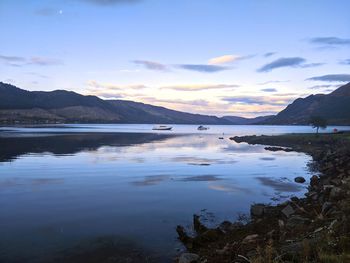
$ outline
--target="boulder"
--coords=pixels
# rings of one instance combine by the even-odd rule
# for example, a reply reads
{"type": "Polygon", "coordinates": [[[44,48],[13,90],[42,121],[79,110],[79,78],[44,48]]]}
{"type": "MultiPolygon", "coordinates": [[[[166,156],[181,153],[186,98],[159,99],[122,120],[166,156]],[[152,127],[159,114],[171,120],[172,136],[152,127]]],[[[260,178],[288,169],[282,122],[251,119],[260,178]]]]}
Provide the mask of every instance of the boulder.
{"type": "Polygon", "coordinates": [[[258,234],[251,234],[253,235],[249,235],[244,238],[242,242],[243,243],[245,244],[250,243],[256,242],[257,238],[258,238],[258,234]]]}
{"type": "Polygon", "coordinates": [[[201,223],[200,220],[200,216],[199,216],[195,214],[194,216],[193,214],[193,224],[195,231],[199,234],[204,232],[208,230],[208,228],[201,223]]]}
{"type": "Polygon", "coordinates": [[[282,212],[281,210],[282,214],[283,214],[288,218],[295,213],[295,211],[293,207],[289,204],[283,209],[282,208],[282,212]]]}
{"type": "Polygon", "coordinates": [[[331,200],[337,200],[341,198],[343,193],[342,189],[338,187],[333,187],[330,192],[330,195],[329,196],[331,200]]]}
{"type": "Polygon", "coordinates": [[[292,229],[296,227],[304,225],[310,223],[310,220],[307,218],[306,218],[299,216],[296,215],[291,217],[287,220],[286,226],[288,229],[292,229]]]}
{"type": "Polygon", "coordinates": [[[299,176],[297,177],[293,180],[297,183],[304,183],[306,181],[304,177],[299,176]]]}
{"type": "Polygon", "coordinates": [[[253,204],[252,206],[251,204],[250,213],[252,218],[261,217],[262,217],[264,213],[265,205],[263,204],[253,204]]]}
{"type": "Polygon", "coordinates": [[[197,254],[191,253],[183,253],[179,258],[179,259],[178,263],[195,263],[199,262],[199,256],[197,254]]]}
{"type": "Polygon", "coordinates": [[[322,205],[322,209],[321,213],[324,215],[326,215],[330,210],[333,206],[334,205],[330,202],[326,202],[322,205]]]}

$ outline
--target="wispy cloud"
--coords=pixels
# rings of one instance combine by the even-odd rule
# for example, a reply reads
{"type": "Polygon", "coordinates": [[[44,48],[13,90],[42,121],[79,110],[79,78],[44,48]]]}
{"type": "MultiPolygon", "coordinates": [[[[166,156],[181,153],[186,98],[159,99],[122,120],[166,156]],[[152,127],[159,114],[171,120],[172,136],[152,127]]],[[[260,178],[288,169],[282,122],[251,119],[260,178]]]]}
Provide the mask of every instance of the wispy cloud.
{"type": "Polygon", "coordinates": [[[231,84],[200,84],[196,85],[191,84],[187,85],[180,85],[164,86],[160,88],[163,89],[170,89],[180,91],[196,91],[209,90],[228,89],[233,89],[239,87],[239,85],[231,84]]]}
{"type": "Polygon", "coordinates": [[[346,46],[350,45],[350,39],[348,38],[330,37],[314,37],[316,38],[312,38],[308,41],[312,44],[335,47],[338,46],[346,46]]]}
{"type": "Polygon", "coordinates": [[[288,80],[281,80],[283,81],[277,80],[270,80],[272,81],[261,82],[263,83],[258,83],[258,85],[264,85],[278,83],[282,83],[291,82],[288,80]]]}
{"type": "Polygon", "coordinates": [[[231,55],[225,55],[217,57],[216,57],[209,60],[208,63],[210,65],[217,65],[224,64],[237,61],[240,60],[246,59],[251,57],[253,56],[249,56],[231,55]]]}
{"type": "Polygon", "coordinates": [[[16,56],[12,56],[0,55],[0,60],[11,63],[16,62],[24,62],[26,59],[23,57],[16,56]]]}
{"type": "Polygon", "coordinates": [[[327,75],[317,76],[306,79],[306,80],[317,81],[335,82],[350,82],[350,74],[329,74],[327,75]]]}
{"type": "Polygon", "coordinates": [[[346,65],[350,65],[350,59],[347,59],[340,61],[339,64],[346,65]]]}
{"type": "Polygon", "coordinates": [[[160,71],[164,71],[168,70],[168,67],[165,65],[158,62],[151,61],[147,60],[134,60],[133,63],[144,66],[146,68],[150,70],[160,71]]]}
{"type": "Polygon", "coordinates": [[[59,65],[63,64],[63,62],[61,60],[52,58],[42,57],[33,57],[28,60],[28,64],[40,65],[41,66],[59,65]]]}
{"type": "Polygon", "coordinates": [[[288,58],[280,58],[265,65],[258,69],[258,72],[268,72],[274,69],[285,67],[297,67],[301,65],[307,61],[303,58],[299,57],[290,57],[288,58]]]}
{"type": "Polygon", "coordinates": [[[16,66],[20,67],[26,65],[37,65],[44,66],[55,65],[59,65],[63,64],[62,60],[44,57],[34,57],[28,58],[17,56],[12,56],[0,55],[0,61],[2,61],[11,66],[16,66]]]}
{"type": "Polygon", "coordinates": [[[273,88],[263,88],[265,89],[261,89],[261,91],[266,92],[277,92],[277,89],[273,88]]]}
{"type": "Polygon", "coordinates": [[[112,91],[119,90],[130,90],[130,89],[134,90],[138,90],[148,88],[147,86],[141,84],[133,85],[117,85],[109,83],[100,83],[94,80],[89,80],[87,83],[87,84],[91,91],[92,90],[105,90],[103,91],[112,90],[112,91]]]}
{"type": "Polygon", "coordinates": [[[63,11],[62,10],[58,10],[53,8],[42,8],[35,11],[35,13],[36,15],[41,16],[49,16],[62,15],[63,13],[63,11]]]}
{"type": "Polygon", "coordinates": [[[262,55],[265,57],[269,57],[272,56],[276,54],[276,52],[268,52],[262,55]]]}
{"type": "Polygon", "coordinates": [[[230,69],[228,67],[216,65],[198,64],[181,64],[183,65],[178,65],[178,67],[183,69],[193,71],[205,73],[213,73],[222,71],[230,69]]]}
{"type": "Polygon", "coordinates": [[[256,71],[261,72],[268,72],[278,68],[288,67],[292,67],[297,68],[295,67],[304,68],[315,67],[323,65],[323,63],[306,63],[306,59],[305,59],[301,57],[289,57],[285,58],[280,58],[269,63],[263,66],[256,71]]]}
{"type": "Polygon", "coordinates": [[[308,88],[311,89],[315,90],[322,89],[327,89],[332,88],[339,87],[339,85],[335,85],[327,84],[329,85],[324,84],[326,85],[315,85],[308,88]]]}
{"type": "Polygon", "coordinates": [[[140,0],[80,0],[80,1],[89,3],[102,6],[107,6],[121,4],[132,4],[137,3],[142,1],[140,0]]]}
{"type": "Polygon", "coordinates": [[[222,100],[228,102],[236,104],[251,105],[271,105],[275,106],[288,105],[295,98],[288,97],[286,98],[280,97],[260,96],[234,96],[230,97],[223,97],[222,100]]]}

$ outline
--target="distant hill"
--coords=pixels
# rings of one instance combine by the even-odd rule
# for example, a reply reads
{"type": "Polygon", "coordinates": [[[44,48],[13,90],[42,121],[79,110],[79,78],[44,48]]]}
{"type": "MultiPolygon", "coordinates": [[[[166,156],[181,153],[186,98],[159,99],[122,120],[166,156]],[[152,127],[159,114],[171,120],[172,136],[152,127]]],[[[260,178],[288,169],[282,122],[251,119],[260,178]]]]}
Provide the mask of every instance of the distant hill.
{"type": "MultiPolygon", "coordinates": [[[[221,118],[214,116],[186,113],[165,108],[137,102],[122,100],[103,100],[95,96],[86,96],[73,92],[62,90],[57,90],[49,92],[37,91],[27,91],[19,88],[12,85],[0,82],[0,122],[5,123],[71,123],[75,122],[80,123],[142,123],[185,124],[239,124],[236,122],[231,122],[229,117],[221,118]]],[[[249,123],[249,119],[237,117],[243,122],[245,120],[249,123]]]]}
{"type": "Polygon", "coordinates": [[[266,121],[271,118],[275,116],[273,115],[269,115],[267,116],[263,116],[252,118],[248,118],[233,116],[225,116],[221,118],[227,120],[233,124],[238,125],[247,125],[258,124],[262,122],[266,121]]]}
{"type": "Polygon", "coordinates": [[[266,120],[261,122],[263,124],[307,124],[311,116],[320,116],[326,119],[329,124],[338,125],[350,125],[350,82],[329,94],[323,94],[311,95],[305,98],[299,98],[275,116],[266,120]]]}

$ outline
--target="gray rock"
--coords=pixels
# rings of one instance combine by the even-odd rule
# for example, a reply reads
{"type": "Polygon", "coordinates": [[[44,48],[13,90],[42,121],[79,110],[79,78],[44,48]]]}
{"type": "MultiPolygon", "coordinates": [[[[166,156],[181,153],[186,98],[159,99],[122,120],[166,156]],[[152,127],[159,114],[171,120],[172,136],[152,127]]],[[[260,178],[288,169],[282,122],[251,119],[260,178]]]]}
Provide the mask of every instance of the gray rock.
{"type": "Polygon", "coordinates": [[[264,213],[264,211],[265,205],[261,204],[253,204],[255,205],[251,205],[250,212],[252,218],[257,217],[262,217],[264,213]]]}
{"type": "Polygon", "coordinates": [[[199,259],[199,256],[197,254],[191,253],[182,253],[180,257],[178,263],[197,263],[199,259]]]}
{"type": "Polygon", "coordinates": [[[342,193],[342,189],[338,187],[333,187],[330,192],[330,199],[335,200],[339,199],[340,197],[341,199],[342,193]]]}
{"type": "Polygon", "coordinates": [[[258,234],[254,234],[246,236],[243,240],[242,243],[246,244],[247,243],[251,243],[256,241],[258,237],[258,234]]]}
{"type": "Polygon", "coordinates": [[[289,203],[281,212],[288,218],[295,213],[295,211],[291,205],[289,203]]]}
{"type": "Polygon", "coordinates": [[[293,180],[297,183],[304,183],[306,181],[304,177],[298,176],[300,177],[297,177],[293,180]]]}
{"type": "Polygon", "coordinates": [[[322,211],[321,211],[323,215],[326,215],[332,207],[334,205],[330,202],[325,202],[322,206],[322,211]]]}
{"type": "Polygon", "coordinates": [[[301,217],[296,215],[297,216],[294,216],[290,217],[287,221],[286,226],[288,229],[292,229],[298,226],[304,225],[309,223],[310,221],[309,219],[301,217]]]}

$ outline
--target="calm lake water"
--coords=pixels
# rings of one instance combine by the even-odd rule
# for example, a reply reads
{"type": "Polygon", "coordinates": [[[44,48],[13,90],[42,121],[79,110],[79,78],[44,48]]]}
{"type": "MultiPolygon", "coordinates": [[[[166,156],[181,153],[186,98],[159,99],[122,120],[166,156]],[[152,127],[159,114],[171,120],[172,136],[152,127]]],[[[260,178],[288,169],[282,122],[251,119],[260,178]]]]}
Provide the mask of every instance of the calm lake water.
{"type": "MultiPolygon", "coordinates": [[[[278,134],[296,132],[314,132],[309,126],[210,126],[210,130],[199,133],[194,125],[174,125],[173,132],[151,132],[152,125],[58,125],[36,127],[0,127],[0,262],[68,262],[68,260],[59,261],[60,257],[81,251],[92,250],[101,245],[113,244],[123,259],[141,257],[133,262],[171,262],[171,258],[182,248],[176,238],[175,226],[179,224],[190,226],[193,213],[201,214],[207,224],[214,225],[223,220],[235,220],[239,213],[248,213],[250,205],[255,202],[273,203],[291,196],[302,196],[308,184],[296,184],[293,180],[296,176],[311,177],[306,164],[312,159],[303,153],[291,152],[269,152],[259,145],[238,144],[228,139],[231,135],[262,134],[278,134]]],[[[338,127],[345,130],[350,127],[338,127]]]]}

